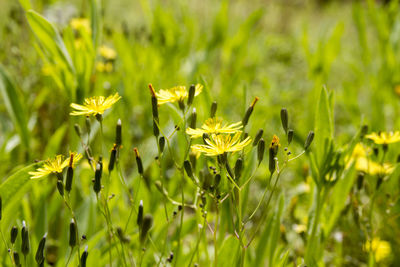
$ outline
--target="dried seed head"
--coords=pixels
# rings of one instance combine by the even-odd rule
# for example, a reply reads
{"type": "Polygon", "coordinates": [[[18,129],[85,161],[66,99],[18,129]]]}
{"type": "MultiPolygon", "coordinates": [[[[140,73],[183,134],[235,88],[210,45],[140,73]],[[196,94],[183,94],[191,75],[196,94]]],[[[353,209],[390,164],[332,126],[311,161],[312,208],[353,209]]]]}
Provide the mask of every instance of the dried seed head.
{"type": "Polygon", "coordinates": [[[288,144],[290,144],[292,141],[294,133],[293,129],[289,129],[287,135],[288,144]]]}
{"type": "Polygon", "coordinates": [[[165,137],[163,136],[162,135],[159,139],[159,148],[161,153],[163,153],[165,145],[165,137]]]}
{"type": "Polygon", "coordinates": [[[146,239],[148,233],[151,228],[153,223],[153,219],[152,215],[148,214],[146,214],[143,219],[142,228],[140,232],[140,242],[143,243],[146,239]]]}
{"type": "Polygon", "coordinates": [[[122,124],[121,119],[118,119],[116,127],[116,134],[115,145],[116,143],[117,147],[120,147],[122,144],[122,124]]]}
{"type": "Polygon", "coordinates": [[[22,222],[23,226],[21,230],[21,251],[24,255],[25,256],[29,253],[30,249],[30,245],[29,238],[28,229],[27,229],[25,221],[22,222]]]}
{"type": "Polygon", "coordinates": [[[265,146],[265,142],[263,138],[261,138],[259,142],[258,141],[257,152],[258,159],[259,165],[262,161],[264,156],[265,146]]]}
{"type": "Polygon", "coordinates": [[[214,101],[211,106],[210,113],[210,118],[214,118],[216,114],[217,109],[218,105],[217,107],[217,103],[218,102],[214,101]]]}
{"type": "Polygon", "coordinates": [[[143,200],[140,200],[138,211],[137,220],[137,224],[139,227],[140,230],[142,228],[143,218],[143,209],[144,211],[143,204],[143,200]]]}
{"type": "Polygon", "coordinates": [[[101,181],[102,171],[101,164],[99,163],[96,164],[95,177],[94,182],[93,189],[96,194],[100,192],[101,188],[101,181]]]}
{"type": "Polygon", "coordinates": [[[253,145],[254,146],[256,146],[260,140],[263,134],[263,129],[259,129],[259,130],[254,138],[253,145]]]}
{"type": "Polygon", "coordinates": [[[11,244],[14,244],[16,239],[18,235],[18,228],[15,226],[14,225],[11,229],[10,234],[10,238],[11,244]]]}
{"type": "Polygon", "coordinates": [[[74,127],[75,131],[79,138],[80,136],[81,138],[82,132],[80,126],[77,124],[75,124],[74,127]]]}
{"type": "Polygon", "coordinates": [[[312,131],[310,131],[308,135],[304,145],[304,149],[307,150],[311,144],[314,138],[314,132],[312,131]]]}
{"type": "Polygon", "coordinates": [[[189,123],[190,128],[194,129],[195,127],[196,129],[196,125],[197,115],[196,108],[193,108],[193,109],[190,119],[190,125],[189,123]]]}
{"type": "Polygon", "coordinates": [[[114,169],[115,159],[116,161],[117,148],[117,144],[114,144],[114,145],[110,153],[110,158],[108,167],[108,171],[110,172],[114,169]]]}
{"type": "Polygon", "coordinates": [[[85,251],[82,253],[80,261],[80,266],[82,267],[86,267],[86,263],[88,255],[88,248],[86,245],[85,251]]]}
{"type": "Polygon", "coordinates": [[[136,158],[137,165],[138,169],[138,173],[141,175],[143,175],[144,172],[143,167],[142,161],[141,159],[137,148],[134,148],[134,150],[136,158]]]}
{"type": "Polygon", "coordinates": [[[242,120],[243,127],[245,127],[248,123],[250,117],[254,109],[255,104],[256,104],[259,99],[258,97],[255,97],[252,103],[247,110],[242,120]]]}
{"type": "Polygon", "coordinates": [[[39,243],[38,248],[36,253],[35,258],[36,261],[39,266],[43,264],[44,262],[44,250],[46,241],[47,233],[42,237],[42,238],[40,242],[39,243]]]}
{"type": "Polygon", "coordinates": [[[286,134],[287,134],[288,126],[288,112],[286,108],[282,108],[280,113],[281,117],[282,126],[286,134]]]}
{"type": "Polygon", "coordinates": [[[240,156],[236,161],[234,169],[235,176],[237,180],[239,179],[242,173],[243,167],[243,160],[240,156]]]}
{"type": "Polygon", "coordinates": [[[70,227],[69,242],[69,246],[71,246],[71,248],[75,247],[77,243],[77,230],[75,221],[72,219],[70,223],[70,227]]]}
{"type": "Polygon", "coordinates": [[[192,84],[189,89],[188,99],[187,104],[189,107],[193,102],[193,101],[195,94],[195,86],[196,85],[192,84]]]}

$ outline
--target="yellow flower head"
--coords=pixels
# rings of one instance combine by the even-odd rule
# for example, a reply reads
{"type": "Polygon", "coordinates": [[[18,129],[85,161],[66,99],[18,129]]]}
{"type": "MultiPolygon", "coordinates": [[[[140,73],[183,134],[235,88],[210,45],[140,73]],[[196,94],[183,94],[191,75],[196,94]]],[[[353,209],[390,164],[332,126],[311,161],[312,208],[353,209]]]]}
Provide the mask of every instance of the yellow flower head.
{"type": "Polygon", "coordinates": [[[367,138],[372,140],[377,144],[381,144],[386,145],[392,143],[400,142],[400,132],[398,131],[394,132],[381,132],[378,134],[374,132],[371,134],[364,136],[367,138]]]}
{"type": "Polygon", "coordinates": [[[70,25],[72,28],[73,29],[77,31],[82,30],[88,31],[86,32],[91,33],[90,21],[88,19],[84,18],[73,18],[70,22],[70,25]]]}
{"type": "Polygon", "coordinates": [[[385,175],[389,174],[395,169],[392,165],[388,163],[382,164],[377,163],[373,161],[368,158],[370,151],[365,148],[361,143],[359,143],[355,145],[354,149],[350,158],[346,159],[347,163],[347,167],[349,167],[354,161],[355,163],[355,167],[357,171],[363,172],[372,175],[382,174],[385,175]]]}
{"type": "Polygon", "coordinates": [[[100,56],[104,58],[104,59],[111,60],[115,60],[117,54],[115,50],[107,46],[103,45],[99,47],[99,52],[100,56]]]}
{"type": "Polygon", "coordinates": [[[68,166],[70,166],[73,168],[76,163],[82,158],[82,154],[81,154],[74,152],[70,152],[70,157],[64,160],[62,155],[57,155],[55,158],[51,159],[47,159],[41,168],[39,168],[34,172],[29,172],[30,176],[31,174],[31,179],[35,179],[43,177],[48,175],[52,173],[62,173],[63,169],[68,166]]]}
{"type": "Polygon", "coordinates": [[[73,116],[83,115],[88,116],[92,115],[95,116],[98,114],[102,114],[121,98],[117,92],[115,95],[111,95],[106,98],[103,96],[93,96],[95,97],[86,98],[83,105],[73,103],[72,102],[70,106],[76,110],[70,113],[70,115],[75,115],[73,116]]]}
{"type": "MultiPolygon", "coordinates": [[[[188,99],[188,91],[185,86],[176,86],[167,90],[161,89],[160,88],[159,92],[156,92],[157,101],[159,105],[161,105],[170,102],[170,103],[177,102],[183,102],[187,97],[188,99]]],[[[199,95],[202,91],[203,87],[203,85],[197,84],[195,87],[195,96],[199,95]]]]}
{"type": "Polygon", "coordinates": [[[231,134],[239,132],[241,132],[242,124],[242,122],[238,122],[233,124],[227,125],[229,124],[222,124],[222,119],[214,118],[210,118],[205,121],[205,122],[201,127],[196,129],[188,128],[186,131],[187,134],[191,136],[191,138],[197,138],[202,137],[204,133],[211,134],[223,134],[221,133],[231,134]]]}
{"type": "Polygon", "coordinates": [[[205,145],[199,144],[191,146],[193,152],[198,152],[205,153],[206,156],[214,156],[222,154],[229,152],[236,152],[241,150],[252,142],[249,136],[245,140],[241,141],[240,140],[241,133],[237,132],[233,137],[230,135],[220,135],[212,134],[210,139],[206,138],[205,140],[206,144],[205,145]]]}
{"type": "Polygon", "coordinates": [[[379,262],[390,256],[391,252],[391,247],[389,242],[380,239],[376,237],[371,241],[367,241],[364,246],[364,248],[367,252],[372,251],[374,254],[376,262],[379,262]]]}
{"type": "Polygon", "coordinates": [[[271,148],[275,150],[273,151],[277,151],[280,146],[279,139],[279,137],[275,135],[274,134],[271,142],[270,147],[271,148]]]}

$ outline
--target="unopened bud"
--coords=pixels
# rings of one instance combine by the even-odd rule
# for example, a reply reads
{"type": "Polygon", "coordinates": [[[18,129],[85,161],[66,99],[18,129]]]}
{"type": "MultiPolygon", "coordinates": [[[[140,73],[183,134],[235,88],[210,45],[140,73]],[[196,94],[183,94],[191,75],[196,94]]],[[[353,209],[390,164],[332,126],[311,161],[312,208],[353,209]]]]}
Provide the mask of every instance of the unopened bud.
{"type": "Polygon", "coordinates": [[[254,138],[253,145],[254,146],[256,146],[260,140],[263,134],[263,130],[261,129],[259,129],[259,130],[254,138]]]}
{"type": "Polygon", "coordinates": [[[134,150],[136,158],[137,165],[138,169],[138,173],[141,175],[143,175],[144,172],[143,167],[142,161],[141,159],[137,148],[134,148],[134,150]]]}
{"type": "Polygon", "coordinates": [[[77,124],[75,124],[74,127],[75,131],[79,138],[80,136],[81,138],[82,132],[80,126],[77,124]]]}
{"type": "Polygon", "coordinates": [[[114,168],[114,166],[116,158],[117,148],[117,144],[114,144],[114,145],[112,149],[110,154],[110,158],[108,167],[108,171],[111,172],[114,168]]]}
{"type": "Polygon", "coordinates": [[[276,166],[275,159],[275,151],[274,147],[271,146],[269,149],[269,170],[271,174],[271,176],[274,172],[276,167],[275,164],[276,166]]]}
{"type": "Polygon", "coordinates": [[[265,142],[263,138],[261,138],[259,142],[258,141],[257,152],[258,159],[259,165],[262,161],[264,156],[265,146],[265,142]]]}
{"type": "Polygon", "coordinates": [[[281,114],[281,119],[283,130],[284,128],[285,133],[287,133],[288,127],[288,112],[286,108],[282,108],[281,111],[280,116],[281,114]]]}
{"type": "Polygon", "coordinates": [[[242,120],[243,127],[245,127],[247,124],[252,113],[254,109],[255,104],[256,104],[259,99],[260,98],[256,97],[255,98],[252,103],[247,110],[242,120]]]}
{"type": "Polygon", "coordinates": [[[61,180],[57,180],[57,188],[59,193],[63,198],[64,194],[64,185],[62,181],[61,180]]]}
{"type": "Polygon", "coordinates": [[[21,266],[20,259],[19,255],[17,251],[14,251],[13,254],[13,258],[15,265],[15,266],[19,267],[17,266],[21,266]]]}
{"type": "Polygon", "coordinates": [[[29,235],[28,230],[26,226],[26,224],[24,220],[23,223],[22,221],[23,226],[21,230],[21,251],[25,257],[28,253],[29,253],[30,249],[29,235]]]}
{"type": "Polygon", "coordinates": [[[217,109],[218,105],[217,107],[217,103],[218,102],[214,101],[211,106],[210,114],[210,118],[214,118],[216,114],[217,109]]]}
{"type": "Polygon", "coordinates": [[[197,116],[196,110],[194,107],[190,118],[190,128],[194,129],[196,128],[196,124],[197,116]]]}
{"type": "Polygon", "coordinates": [[[185,160],[184,163],[184,167],[186,172],[188,176],[189,177],[193,179],[194,175],[193,177],[192,167],[191,164],[189,160],[185,160]]]}
{"type": "Polygon", "coordinates": [[[15,226],[13,226],[10,232],[10,238],[11,244],[14,244],[16,239],[18,235],[18,228],[15,226]]]}
{"type": "Polygon", "coordinates": [[[86,129],[89,135],[90,135],[91,129],[91,124],[89,116],[86,116],[85,122],[86,126],[86,129]]]}
{"type": "Polygon", "coordinates": [[[72,219],[70,223],[70,227],[68,228],[70,228],[69,237],[69,247],[70,245],[72,249],[75,245],[76,247],[77,241],[77,237],[76,239],[77,233],[76,224],[74,220],[72,219]]]}
{"type": "Polygon", "coordinates": [[[43,264],[44,262],[44,250],[46,241],[47,233],[42,237],[42,238],[40,242],[39,243],[38,248],[36,253],[35,258],[36,261],[39,266],[43,264]]]}
{"type": "Polygon", "coordinates": [[[287,135],[288,144],[290,144],[292,141],[294,133],[293,129],[289,129],[287,135]]]}
{"type": "Polygon", "coordinates": [[[195,85],[192,84],[189,89],[188,99],[187,104],[189,107],[193,102],[193,101],[195,94],[195,85]]]}
{"type": "Polygon", "coordinates": [[[148,214],[146,214],[143,219],[142,228],[140,232],[140,242],[143,243],[146,239],[148,233],[151,228],[153,223],[153,219],[152,215],[148,214]]]}
{"type": "Polygon", "coordinates": [[[94,190],[96,194],[100,192],[101,188],[101,178],[102,174],[101,165],[102,164],[98,163],[96,165],[95,175],[95,179],[93,187],[93,191],[94,190]]]}
{"type": "Polygon", "coordinates": [[[312,131],[310,131],[308,135],[304,145],[304,149],[307,150],[311,144],[314,138],[314,132],[312,131]]]}
{"type": "Polygon", "coordinates": [[[165,144],[165,137],[163,136],[162,135],[159,139],[159,147],[161,154],[164,150],[165,144]]]}
{"type": "Polygon", "coordinates": [[[142,228],[143,218],[143,202],[144,201],[140,200],[138,211],[137,220],[137,224],[139,227],[140,230],[142,228]]]}
{"type": "Polygon", "coordinates": [[[238,180],[240,177],[242,173],[243,167],[243,160],[240,156],[236,161],[234,169],[235,177],[238,180]]]}
{"type": "Polygon", "coordinates": [[[80,266],[82,267],[86,267],[86,263],[88,255],[88,248],[86,245],[85,251],[82,253],[80,261],[80,266]]]}
{"type": "Polygon", "coordinates": [[[116,143],[117,147],[120,147],[122,144],[122,124],[121,119],[118,119],[116,127],[116,134],[115,145],[116,143]]]}

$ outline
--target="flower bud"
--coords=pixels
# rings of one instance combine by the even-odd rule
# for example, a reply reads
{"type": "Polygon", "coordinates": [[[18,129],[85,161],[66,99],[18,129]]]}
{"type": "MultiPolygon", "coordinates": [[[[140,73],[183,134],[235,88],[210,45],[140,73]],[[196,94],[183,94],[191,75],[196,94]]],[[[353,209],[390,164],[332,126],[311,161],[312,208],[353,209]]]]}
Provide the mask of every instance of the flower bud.
{"type": "Polygon", "coordinates": [[[13,254],[13,258],[15,265],[15,266],[19,267],[17,266],[21,266],[20,259],[19,255],[17,251],[14,251],[13,254]]]}
{"type": "Polygon", "coordinates": [[[118,148],[119,147],[122,145],[122,124],[121,119],[118,119],[116,127],[116,137],[115,142],[118,148]]]}
{"type": "Polygon", "coordinates": [[[29,236],[25,221],[22,222],[23,226],[21,230],[21,251],[25,257],[29,252],[30,250],[29,236]]]}
{"type": "Polygon", "coordinates": [[[243,127],[245,127],[247,124],[252,113],[254,109],[255,104],[256,104],[259,99],[258,97],[255,97],[252,103],[247,110],[242,120],[243,127]]]}
{"type": "Polygon", "coordinates": [[[254,146],[256,146],[260,140],[263,134],[263,130],[261,129],[259,129],[259,130],[254,138],[253,145],[254,146]]]}
{"type": "Polygon", "coordinates": [[[144,201],[140,200],[138,211],[137,220],[137,224],[139,227],[140,230],[142,228],[143,218],[143,202],[144,201]]]}
{"type": "Polygon", "coordinates": [[[195,94],[195,86],[196,85],[192,84],[189,89],[188,99],[187,104],[189,107],[193,102],[193,101],[195,94]]]}
{"type": "Polygon", "coordinates": [[[57,188],[59,193],[63,198],[64,194],[64,185],[62,181],[61,180],[57,180],[57,188]]]}
{"type": "Polygon", "coordinates": [[[144,172],[143,167],[142,161],[141,159],[137,148],[134,148],[134,150],[136,158],[137,165],[138,169],[138,173],[141,175],[143,175],[144,172]]]}
{"type": "Polygon", "coordinates": [[[162,135],[159,139],[159,148],[161,153],[163,153],[165,145],[165,137],[163,136],[162,135]]]}
{"type": "Polygon", "coordinates": [[[294,133],[293,129],[289,129],[287,135],[288,144],[290,144],[292,141],[294,133]]]}
{"type": "Polygon", "coordinates": [[[238,180],[240,177],[242,173],[243,167],[243,160],[240,156],[236,161],[234,169],[235,178],[238,180]]]}
{"type": "Polygon", "coordinates": [[[304,145],[304,149],[307,150],[311,144],[314,138],[314,132],[312,131],[310,131],[308,135],[304,145]]]}
{"type": "Polygon", "coordinates": [[[82,133],[80,126],[77,124],[75,124],[74,127],[76,133],[78,137],[81,137],[82,133]]]}
{"type": "Polygon", "coordinates": [[[86,116],[85,122],[86,128],[87,131],[90,136],[91,128],[91,124],[89,116],[86,116]]]}
{"type": "Polygon", "coordinates": [[[114,166],[116,158],[117,148],[117,144],[114,144],[114,145],[112,149],[110,154],[110,158],[108,167],[108,171],[111,172],[114,168],[114,166]]]}
{"type": "Polygon", "coordinates": [[[257,152],[258,159],[259,165],[262,161],[264,156],[265,146],[265,142],[263,138],[261,138],[259,142],[258,141],[257,152]]]}
{"type": "Polygon", "coordinates": [[[192,168],[191,164],[189,160],[185,160],[184,163],[184,167],[186,172],[189,178],[190,177],[192,179],[194,178],[192,170],[192,168]]]}
{"type": "Polygon", "coordinates": [[[11,244],[14,244],[16,239],[18,235],[18,228],[15,226],[13,226],[10,232],[10,238],[11,244]]]}
{"type": "Polygon", "coordinates": [[[274,172],[276,167],[275,164],[276,166],[275,159],[275,154],[274,149],[275,148],[271,147],[269,149],[269,170],[271,174],[271,176],[274,172]]]}
{"type": "Polygon", "coordinates": [[[36,253],[35,258],[36,261],[39,266],[43,264],[44,262],[44,250],[46,241],[47,233],[42,237],[42,238],[40,242],[39,243],[38,248],[36,253]]]}
{"type": "Polygon", "coordinates": [[[140,232],[140,242],[143,243],[146,239],[147,235],[149,231],[152,226],[153,222],[153,218],[152,215],[148,214],[146,214],[143,219],[142,228],[140,232]]]}
{"type": "Polygon", "coordinates": [[[217,103],[218,102],[214,101],[211,106],[210,114],[210,118],[214,118],[216,114],[217,108],[217,103]]]}
{"type": "Polygon", "coordinates": [[[86,267],[86,263],[88,255],[88,246],[86,246],[85,251],[82,253],[80,261],[80,266],[82,267],[86,267]]]}
{"type": "Polygon", "coordinates": [[[102,164],[98,163],[96,165],[95,175],[95,179],[93,187],[93,189],[96,194],[100,192],[101,188],[101,178],[102,174],[101,165],[102,164]]]}
{"type": "Polygon", "coordinates": [[[76,224],[74,220],[72,219],[70,223],[70,228],[69,226],[70,231],[69,234],[69,245],[72,249],[77,243],[77,237],[76,239],[77,233],[76,224]]]}
{"type": "Polygon", "coordinates": [[[159,121],[158,108],[158,104],[157,99],[154,88],[153,87],[150,83],[149,86],[149,87],[151,95],[152,106],[153,124],[153,133],[157,138],[159,135],[159,130],[158,125],[157,125],[159,121]]]}
{"type": "Polygon", "coordinates": [[[196,110],[194,107],[190,118],[190,125],[189,123],[190,128],[194,128],[192,129],[196,128],[196,124],[197,116],[196,110]]]}
{"type": "Polygon", "coordinates": [[[288,127],[288,113],[286,108],[282,108],[281,111],[280,116],[281,114],[281,119],[283,130],[284,128],[285,133],[287,133],[288,127]]]}

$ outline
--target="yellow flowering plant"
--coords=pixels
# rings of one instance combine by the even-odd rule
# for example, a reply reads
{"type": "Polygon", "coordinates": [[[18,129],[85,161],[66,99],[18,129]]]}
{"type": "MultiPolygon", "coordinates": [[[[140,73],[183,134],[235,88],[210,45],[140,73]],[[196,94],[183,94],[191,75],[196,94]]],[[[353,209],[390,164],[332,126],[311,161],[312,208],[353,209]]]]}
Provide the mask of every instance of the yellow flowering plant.
{"type": "Polygon", "coordinates": [[[186,133],[192,138],[198,138],[203,136],[203,134],[232,134],[240,132],[243,127],[242,122],[238,122],[231,124],[223,124],[223,123],[222,119],[218,118],[210,118],[205,121],[205,123],[200,127],[202,128],[195,128],[197,129],[190,128],[190,127],[186,129],[186,133]]]}
{"type": "Polygon", "coordinates": [[[106,98],[103,96],[95,96],[88,98],[86,98],[83,105],[72,103],[70,106],[75,109],[75,110],[70,113],[70,115],[77,116],[83,115],[86,116],[91,116],[102,115],[105,111],[113,106],[121,97],[117,92],[116,94],[112,95],[111,95],[106,98]]]}
{"type": "Polygon", "coordinates": [[[72,157],[71,167],[75,167],[73,166],[82,158],[82,154],[74,152],[70,152],[70,157],[69,157],[65,159],[63,155],[58,155],[54,158],[48,159],[44,162],[43,166],[39,168],[36,171],[28,173],[31,175],[31,179],[36,179],[44,177],[52,173],[57,174],[58,174],[62,173],[65,168],[70,165],[70,160],[72,157]]]}

